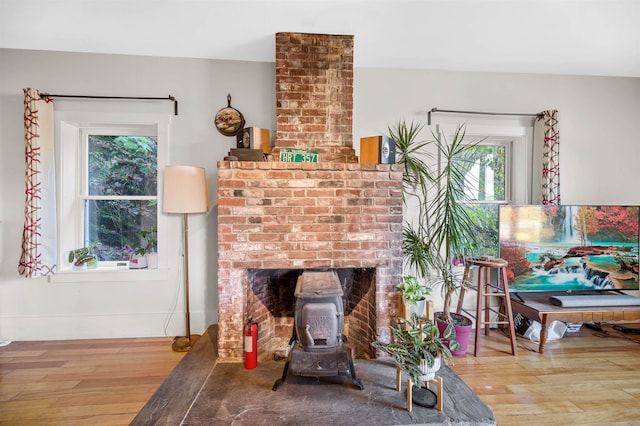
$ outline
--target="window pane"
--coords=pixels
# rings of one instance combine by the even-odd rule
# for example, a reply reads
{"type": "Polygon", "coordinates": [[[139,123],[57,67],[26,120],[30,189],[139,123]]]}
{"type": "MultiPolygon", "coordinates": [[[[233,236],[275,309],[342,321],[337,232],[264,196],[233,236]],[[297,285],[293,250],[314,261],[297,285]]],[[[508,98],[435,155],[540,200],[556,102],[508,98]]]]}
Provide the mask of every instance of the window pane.
{"type": "Polygon", "coordinates": [[[146,136],[122,136],[88,135],[88,195],[107,195],[126,196],[145,195],[150,196],[157,195],[157,138],[146,136]]]}
{"type": "Polygon", "coordinates": [[[464,158],[460,158],[457,163],[465,175],[466,183],[466,193],[470,200],[485,201],[501,201],[505,200],[505,194],[506,170],[505,166],[506,152],[506,147],[502,145],[477,145],[465,151],[464,158]]]}
{"type": "Polygon", "coordinates": [[[99,261],[113,261],[128,260],[132,248],[146,244],[140,233],[157,227],[157,200],[85,200],[85,246],[93,245],[99,261]]]}
{"type": "Polygon", "coordinates": [[[479,204],[467,204],[467,210],[474,225],[475,233],[478,239],[478,244],[477,255],[498,256],[499,248],[499,224],[498,220],[499,216],[499,204],[483,203],[479,204]]]}

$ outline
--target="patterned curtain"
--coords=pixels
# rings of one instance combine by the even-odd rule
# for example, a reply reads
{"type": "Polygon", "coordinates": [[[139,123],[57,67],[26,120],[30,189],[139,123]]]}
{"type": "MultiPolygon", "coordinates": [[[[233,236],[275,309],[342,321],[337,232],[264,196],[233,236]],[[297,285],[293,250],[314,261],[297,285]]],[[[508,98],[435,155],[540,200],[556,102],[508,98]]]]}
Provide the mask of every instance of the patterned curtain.
{"type": "Polygon", "coordinates": [[[25,215],[22,242],[22,251],[17,272],[22,276],[32,278],[56,273],[57,249],[56,206],[54,146],[54,121],[52,100],[48,98],[44,101],[41,97],[42,92],[35,89],[25,88],[24,93],[25,166],[25,215]]]}
{"type": "Polygon", "coordinates": [[[548,110],[539,113],[534,129],[533,176],[534,187],[532,191],[532,204],[555,205],[560,205],[560,189],[559,152],[560,146],[558,124],[558,110],[548,110]]]}

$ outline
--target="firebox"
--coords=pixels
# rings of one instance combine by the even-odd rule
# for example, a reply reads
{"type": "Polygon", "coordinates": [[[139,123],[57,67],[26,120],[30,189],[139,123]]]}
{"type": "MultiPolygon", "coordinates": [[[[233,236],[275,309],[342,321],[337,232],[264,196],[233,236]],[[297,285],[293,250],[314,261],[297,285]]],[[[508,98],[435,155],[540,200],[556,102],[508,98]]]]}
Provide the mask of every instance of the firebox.
{"type": "Polygon", "coordinates": [[[295,306],[294,329],[289,344],[289,354],[283,372],[282,377],[275,382],[272,389],[277,390],[285,381],[289,373],[296,375],[309,377],[350,376],[354,384],[362,390],[364,387],[361,381],[357,378],[352,358],[346,343],[346,338],[342,333],[344,322],[343,291],[336,271],[313,271],[307,270],[302,273],[297,280],[295,292],[295,306]]]}

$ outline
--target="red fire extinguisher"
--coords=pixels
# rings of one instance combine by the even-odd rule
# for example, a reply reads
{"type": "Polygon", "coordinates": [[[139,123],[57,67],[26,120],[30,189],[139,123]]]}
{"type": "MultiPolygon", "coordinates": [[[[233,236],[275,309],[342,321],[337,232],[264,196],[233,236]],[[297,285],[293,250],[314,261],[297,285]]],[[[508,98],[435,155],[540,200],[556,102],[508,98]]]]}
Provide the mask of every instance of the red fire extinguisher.
{"type": "Polygon", "coordinates": [[[247,321],[244,331],[244,340],[245,362],[245,369],[253,369],[257,367],[257,355],[258,351],[257,344],[258,332],[257,323],[253,322],[251,316],[247,321]]]}

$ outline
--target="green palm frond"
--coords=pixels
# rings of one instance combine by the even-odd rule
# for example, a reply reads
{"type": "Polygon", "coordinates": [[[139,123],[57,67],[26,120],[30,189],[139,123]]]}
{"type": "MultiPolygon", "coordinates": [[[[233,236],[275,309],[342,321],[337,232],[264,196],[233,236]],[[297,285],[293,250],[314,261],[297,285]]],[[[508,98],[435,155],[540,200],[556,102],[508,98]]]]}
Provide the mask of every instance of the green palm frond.
{"type": "Polygon", "coordinates": [[[446,260],[450,260],[454,254],[468,253],[474,250],[477,244],[473,222],[464,204],[471,201],[465,192],[466,179],[463,170],[459,163],[464,160],[464,153],[479,142],[469,144],[464,142],[465,132],[464,126],[459,126],[456,131],[453,140],[449,143],[442,138],[436,138],[436,144],[442,163],[442,167],[437,178],[441,185],[439,189],[434,195],[427,208],[427,214],[431,219],[431,225],[434,229],[429,242],[430,246],[442,249],[446,260]]]}
{"type": "MultiPolygon", "coordinates": [[[[433,182],[433,177],[430,169],[423,159],[428,158],[427,147],[432,142],[417,140],[418,135],[425,125],[412,122],[408,124],[403,120],[399,120],[394,126],[388,126],[389,136],[395,143],[398,157],[397,161],[403,168],[403,186],[416,192],[419,197],[426,196],[429,185],[433,182]]],[[[403,192],[403,199],[405,199],[405,192],[403,192]]]]}
{"type": "Polygon", "coordinates": [[[416,223],[406,222],[403,225],[402,251],[405,263],[409,270],[413,273],[421,277],[428,277],[430,272],[430,268],[433,263],[431,248],[429,244],[429,239],[426,227],[420,222],[416,223]]]}

